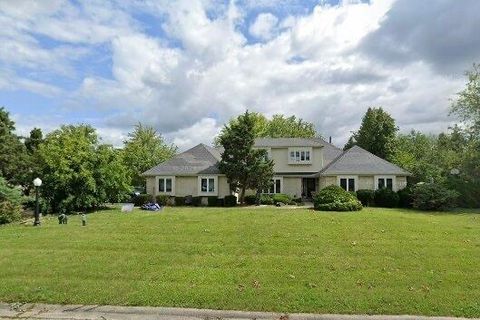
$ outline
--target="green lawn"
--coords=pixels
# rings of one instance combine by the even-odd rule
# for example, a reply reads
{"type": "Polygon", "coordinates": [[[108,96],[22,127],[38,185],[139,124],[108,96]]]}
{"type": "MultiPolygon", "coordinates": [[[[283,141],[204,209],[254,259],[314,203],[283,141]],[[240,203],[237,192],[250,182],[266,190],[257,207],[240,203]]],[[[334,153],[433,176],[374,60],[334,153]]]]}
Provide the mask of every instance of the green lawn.
{"type": "Polygon", "coordinates": [[[300,209],[276,209],[168,208],[162,213],[139,212],[126,215],[114,210],[88,215],[88,227],[81,227],[79,216],[71,217],[68,225],[58,225],[55,218],[45,219],[41,228],[22,225],[0,226],[0,302],[32,302],[165,306],[293,312],[445,315],[480,317],[480,211],[428,214],[408,210],[368,209],[353,213],[329,213],[300,209]]]}

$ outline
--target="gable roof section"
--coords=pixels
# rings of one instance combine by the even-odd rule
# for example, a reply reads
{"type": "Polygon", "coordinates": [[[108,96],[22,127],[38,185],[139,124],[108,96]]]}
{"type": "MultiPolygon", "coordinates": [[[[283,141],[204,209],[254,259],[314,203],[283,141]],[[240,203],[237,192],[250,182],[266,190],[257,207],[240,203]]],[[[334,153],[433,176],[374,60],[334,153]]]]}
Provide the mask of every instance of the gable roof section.
{"type": "Polygon", "coordinates": [[[182,153],[176,155],[171,159],[164,162],[148,170],[141,175],[145,176],[168,175],[185,175],[208,174],[219,174],[218,164],[221,159],[221,155],[218,150],[203,144],[200,144],[182,153]]]}
{"type": "Polygon", "coordinates": [[[383,175],[381,174],[390,175],[412,175],[409,172],[359,147],[355,146],[340,154],[337,158],[330,162],[330,164],[320,171],[318,175],[327,175],[350,174],[355,175],[362,174],[383,175]]]}
{"type": "Polygon", "coordinates": [[[256,138],[255,141],[254,147],[266,147],[275,148],[296,147],[323,147],[322,139],[318,138],[256,138]]]}

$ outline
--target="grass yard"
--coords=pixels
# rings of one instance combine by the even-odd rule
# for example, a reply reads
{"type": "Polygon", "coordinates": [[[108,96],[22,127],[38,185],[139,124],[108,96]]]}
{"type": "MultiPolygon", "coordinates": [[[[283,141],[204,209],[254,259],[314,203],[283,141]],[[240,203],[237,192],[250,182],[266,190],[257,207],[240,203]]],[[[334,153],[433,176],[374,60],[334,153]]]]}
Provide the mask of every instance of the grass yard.
{"type": "Polygon", "coordinates": [[[354,213],[329,213],[300,209],[276,209],[168,208],[162,213],[137,212],[125,214],[112,210],[89,215],[87,227],[80,227],[80,217],[70,217],[68,225],[58,225],[56,218],[45,219],[41,228],[22,225],[0,226],[0,302],[31,302],[165,306],[290,312],[394,314],[443,315],[480,317],[480,212],[468,211],[444,214],[427,214],[414,211],[373,208],[354,213]]]}

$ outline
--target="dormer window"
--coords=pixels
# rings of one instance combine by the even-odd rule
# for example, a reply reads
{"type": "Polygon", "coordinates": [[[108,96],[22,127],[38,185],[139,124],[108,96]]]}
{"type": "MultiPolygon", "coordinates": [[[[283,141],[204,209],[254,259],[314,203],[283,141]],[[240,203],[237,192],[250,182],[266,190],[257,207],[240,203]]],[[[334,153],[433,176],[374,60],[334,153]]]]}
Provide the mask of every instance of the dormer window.
{"type": "Polygon", "coordinates": [[[304,147],[300,147],[302,148],[289,148],[288,155],[289,153],[288,162],[290,164],[311,164],[312,156],[312,148],[304,147]]]}

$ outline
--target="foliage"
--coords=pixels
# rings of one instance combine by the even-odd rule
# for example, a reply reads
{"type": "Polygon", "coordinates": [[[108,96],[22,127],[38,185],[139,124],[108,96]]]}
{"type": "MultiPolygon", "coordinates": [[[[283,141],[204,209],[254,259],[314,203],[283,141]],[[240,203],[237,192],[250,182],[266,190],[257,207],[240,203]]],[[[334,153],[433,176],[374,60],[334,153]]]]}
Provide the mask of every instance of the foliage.
{"type": "Polygon", "coordinates": [[[455,202],[459,194],[456,191],[450,190],[443,186],[439,184],[431,183],[423,183],[415,186],[413,193],[413,207],[417,209],[426,210],[445,210],[455,206],[455,202]]]}
{"type": "Polygon", "coordinates": [[[190,205],[194,206],[198,206],[197,207],[202,205],[202,197],[198,196],[195,196],[191,198],[191,202],[190,205]]]}
{"type": "Polygon", "coordinates": [[[116,202],[122,200],[129,191],[127,171],[125,167],[119,159],[117,152],[111,146],[98,145],[98,138],[93,128],[87,125],[80,125],[76,126],[70,125],[54,131],[49,134],[39,148],[38,155],[42,171],[41,176],[44,183],[42,190],[43,194],[53,211],[66,213],[77,210],[90,210],[106,202],[116,202]]]}
{"type": "Polygon", "coordinates": [[[148,194],[138,194],[140,195],[135,195],[132,200],[132,201],[134,204],[134,206],[140,207],[148,203],[153,203],[155,199],[154,198],[152,195],[148,194]]]}
{"type": "MultiPolygon", "coordinates": [[[[253,130],[256,138],[264,137],[277,138],[287,138],[291,137],[304,138],[312,138],[318,136],[313,123],[310,123],[294,116],[286,117],[280,114],[275,114],[271,119],[267,119],[262,113],[252,112],[251,115],[254,125],[253,130]]],[[[214,140],[214,145],[218,146],[222,145],[220,141],[225,132],[223,128],[219,135],[214,140]]],[[[241,115],[229,120],[228,126],[231,126],[239,122],[241,115]]]]}
{"type": "Polygon", "coordinates": [[[175,196],[175,206],[184,206],[186,203],[186,201],[185,197],[183,197],[175,196]]]}
{"type": "Polygon", "coordinates": [[[39,145],[43,142],[43,133],[41,129],[39,128],[35,128],[30,131],[30,135],[25,140],[25,145],[29,153],[32,154],[37,150],[38,150],[39,145]]]}
{"type": "Polygon", "coordinates": [[[390,159],[394,153],[395,147],[395,139],[398,128],[395,123],[395,120],[386,112],[380,107],[378,108],[369,108],[363,118],[360,128],[357,132],[354,132],[347,145],[349,147],[357,145],[383,159],[390,159]]]}
{"type": "Polygon", "coordinates": [[[411,208],[413,205],[413,185],[409,184],[406,187],[398,191],[397,192],[399,200],[398,203],[398,207],[403,208],[411,208]]]}
{"type": "Polygon", "coordinates": [[[260,204],[267,205],[273,205],[275,204],[273,198],[273,196],[268,194],[261,194],[260,199],[260,204]]]}
{"type": "Polygon", "coordinates": [[[315,210],[334,211],[357,211],[362,209],[362,205],[360,201],[354,196],[350,193],[346,191],[342,188],[338,186],[331,185],[326,187],[322,189],[318,192],[314,194],[313,202],[315,210]]]}
{"type": "Polygon", "coordinates": [[[375,191],[374,201],[376,206],[381,207],[392,208],[397,207],[399,202],[399,198],[398,194],[394,191],[387,188],[383,188],[375,191]]]}
{"type": "Polygon", "coordinates": [[[170,196],[166,195],[157,195],[155,198],[157,204],[162,205],[160,206],[165,206],[169,204],[170,196]]]}
{"type": "Polygon", "coordinates": [[[224,206],[227,207],[233,207],[237,205],[237,197],[234,195],[228,195],[224,197],[224,206]]]}
{"type": "Polygon", "coordinates": [[[21,204],[22,200],[21,192],[17,189],[8,186],[6,180],[0,176],[0,225],[13,222],[20,219],[22,210],[21,204]]]}
{"type": "Polygon", "coordinates": [[[362,205],[367,207],[373,205],[374,201],[375,192],[373,190],[365,189],[359,189],[361,190],[357,190],[356,195],[357,199],[362,203],[362,205]]]}
{"type": "Polygon", "coordinates": [[[281,203],[286,204],[290,204],[292,201],[292,197],[286,194],[274,194],[272,198],[274,203],[274,204],[281,203]]]}
{"type": "Polygon", "coordinates": [[[134,131],[128,134],[128,140],[124,141],[123,156],[124,163],[128,169],[131,177],[131,185],[136,186],[144,186],[145,182],[145,178],[141,176],[141,174],[152,167],[169,159],[175,155],[177,150],[177,147],[173,145],[167,145],[162,136],[152,127],[145,126],[141,124],[136,125],[134,131]]]}
{"type": "Polygon", "coordinates": [[[248,205],[255,205],[257,201],[257,196],[255,195],[246,195],[245,198],[245,203],[248,205]]]}
{"type": "Polygon", "coordinates": [[[247,110],[243,115],[238,118],[238,121],[224,127],[224,132],[220,139],[220,142],[224,149],[219,166],[220,171],[226,175],[229,184],[232,191],[240,190],[240,203],[244,204],[245,190],[250,189],[257,190],[268,182],[273,178],[273,161],[266,158],[266,151],[253,149],[254,141],[255,137],[254,132],[254,119],[251,114],[247,110]]]}
{"type": "Polygon", "coordinates": [[[210,196],[206,199],[208,199],[208,205],[209,207],[213,207],[218,206],[218,197],[216,196],[210,196]]]}

